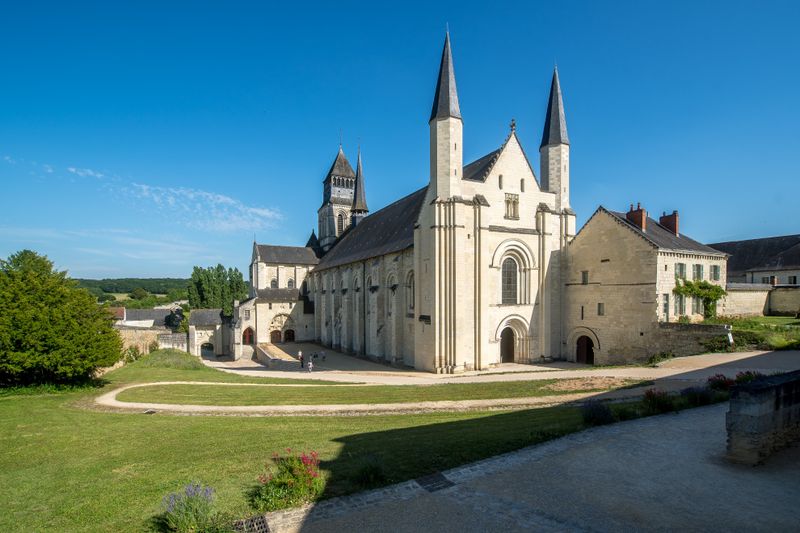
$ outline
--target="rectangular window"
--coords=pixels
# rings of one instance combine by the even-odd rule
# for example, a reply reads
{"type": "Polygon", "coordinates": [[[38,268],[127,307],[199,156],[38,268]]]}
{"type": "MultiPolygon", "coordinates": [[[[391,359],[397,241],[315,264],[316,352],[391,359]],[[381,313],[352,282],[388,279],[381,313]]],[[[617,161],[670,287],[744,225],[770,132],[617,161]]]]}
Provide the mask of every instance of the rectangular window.
{"type": "Polygon", "coordinates": [[[669,294],[665,292],[662,296],[663,313],[663,317],[665,321],[669,321],[669,308],[670,310],[669,294]]]}
{"type": "Polygon", "coordinates": [[[675,295],[675,302],[674,306],[675,316],[679,317],[686,314],[685,298],[683,295],[675,295]]]}
{"type": "Polygon", "coordinates": [[[712,265],[711,268],[711,279],[714,281],[719,281],[721,277],[721,273],[720,266],[718,265],[712,265]]]}
{"type": "Polygon", "coordinates": [[[686,279],[686,264],[684,263],[676,263],[675,266],[675,276],[678,278],[682,279],[686,279]]]}
{"type": "Polygon", "coordinates": [[[704,272],[703,268],[704,268],[702,264],[694,264],[693,267],[693,280],[703,280],[704,272]]]}
{"type": "Polygon", "coordinates": [[[770,282],[770,277],[766,277],[766,276],[761,278],[761,283],[765,284],[769,284],[770,282]]]}
{"type": "Polygon", "coordinates": [[[245,320],[249,320],[250,318],[250,310],[245,310],[244,313],[244,318],[245,320]]]}
{"type": "Polygon", "coordinates": [[[794,276],[788,276],[788,284],[793,285],[797,285],[797,277],[796,275],[794,276]]]}
{"type": "Polygon", "coordinates": [[[519,219],[519,195],[507,193],[505,196],[505,219],[519,219]]]}
{"type": "Polygon", "coordinates": [[[692,300],[692,314],[702,314],[703,312],[703,306],[702,301],[701,299],[697,297],[693,297],[692,300]]]}
{"type": "Polygon", "coordinates": [[[584,320],[584,306],[581,306],[581,320],[584,320]]]}
{"type": "Polygon", "coordinates": [[[581,274],[581,281],[583,285],[588,285],[589,281],[589,271],[582,271],[581,274]]]}
{"type": "Polygon", "coordinates": [[[600,316],[605,316],[604,303],[598,303],[597,306],[597,315],[600,316]]]}

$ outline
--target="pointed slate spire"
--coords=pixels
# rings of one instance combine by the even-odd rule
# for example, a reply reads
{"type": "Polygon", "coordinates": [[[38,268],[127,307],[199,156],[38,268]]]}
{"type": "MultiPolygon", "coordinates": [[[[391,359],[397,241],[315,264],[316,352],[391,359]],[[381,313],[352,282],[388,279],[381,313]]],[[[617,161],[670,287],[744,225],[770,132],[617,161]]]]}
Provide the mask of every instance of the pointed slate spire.
{"type": "Polygon", "coordinates": [[[343,177],[347,177],[351,178],[355,177],[352,167],[344,153],[340,143],[337,155],[329,171],[326,176],[326,180],[333,176],[343,177]]]}
{"type": "Polygon", "coordinates": [[[313,229],[312,228],[312,232],[305,246],[307,248],[311,248],[314,252],[317,257],[320,257],[322,252],[320,244],[318,239],[313,229]]]}
{"type": "Polygon", "coordinates": [[[353,202],[351,212],[355,213],[357,212],[364,213],[368,212],[368,210],[365,195],[365,190],[360,146],[358,150],[357,166],[353,202]]]}
{"type": "Polygon", "coordinates": [[[447,31],[444,46],[431,114],[429,122],[435,119],[438,119],[451,117],[461,119],[450,44],[449,33],[447,31]]]}
{"type": "Polygon", "coordinates": [[[570,145],[567,130],[559,79],[557,69],[555,67],[552,80],[543,133],[542,141],[540,147],[563,144],[570,145]]]}

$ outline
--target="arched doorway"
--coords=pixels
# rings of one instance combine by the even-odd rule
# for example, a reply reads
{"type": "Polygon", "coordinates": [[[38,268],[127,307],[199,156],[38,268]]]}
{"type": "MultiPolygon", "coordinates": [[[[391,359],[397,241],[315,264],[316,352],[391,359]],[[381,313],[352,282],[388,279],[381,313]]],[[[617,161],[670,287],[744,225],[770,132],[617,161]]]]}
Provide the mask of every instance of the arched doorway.
{"type": "Polygon", "coordinates": [[[576,362],[586,364],[594,364],[594,344],[591,338],[585,335],[578,337],[576,345],[576,362]]]}
{"type": "Polygon", "coordinates": [[[504,363],[514,362],[515,358],[514,350],[515,348],[515,334],[512,328],[507,327],[502,331],[500,340],[501,356],[501,362],[504,363]]]}
{"type": "Polygon", "coordinates": [[[206,342],[208,343],[203,343],[201,346],[201,357],[212,357],[216,354],[214,352],[214,348],[213,344],[206,342]]]}
{"type": "Polygon", "coordinates": [[[244,331],[242,335],[242,343],[246,345],[252,345],[254,341],[254,333],[252,328],[248,327],[244,331]]]}
{"type": "Polygon", "coordinates": [[[291,329],[289,329],[285,331],[284,336],[284,342],[295,342],[295,331],[291,329]]]}
{"type": "Polygon", "coordinates": [[[274,344],[282,342],[281,341],[281,332],[278,330],[274,330],[270,332],[270,342],[274,344]]]}

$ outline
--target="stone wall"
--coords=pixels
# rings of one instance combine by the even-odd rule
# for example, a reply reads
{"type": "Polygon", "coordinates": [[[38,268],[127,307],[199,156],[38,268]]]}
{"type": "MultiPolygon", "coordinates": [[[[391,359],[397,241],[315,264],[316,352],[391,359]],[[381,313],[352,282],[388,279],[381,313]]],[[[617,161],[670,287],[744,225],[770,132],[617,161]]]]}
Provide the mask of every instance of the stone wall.
{"type": "Polygon", "coordinates": [[[800,370],[786,374],[762,378],[747,384],[738,386],[733,389],[730,404],[730,409],[726,417],[726,425],[728,433],[727,458],[734,462],[753,465],[760,463],[777,450],[800,440],[800,370]]]}
{"type": "Polygon", "coordinates": [[[188,351],[187,333],[166,333],[158,335],[159,348],[166,349],[174,349],[182,351],[188,351]]]}
{"type": "Polygon", "coordinates": [[[655,353],[671,353],[675,356],[684,356],[700,354],[709,350],[704,346],[709,341],[727,338],[731,326],[723,325],[691,324],[671,323],[658,323],[650,349],[651,355],[655,353]]]}
{"type": "Polygon", "coordinates": [[[728,294],[718,302],[717,313],[721,316],[762,316],[768,313],[770,297],[771,286],[759,284],[733,283],[727,285],[726,289],[728,294]]]}
{"type": "Polygon", "coordinates": [[[151,344],[158,344],[160,335],[172,333],[169,329],[163,328],[143,328],[115,327],[119,333],[123,343],[123,350],[127,349],[131,347],[136,347],[142,353],[149,353],[151,344]]]}
{"type": "Polygon", "coordinates": [[[769,314],[796,314],[800,309],[800,286],[796,287],[777,287],[771,291],[769,299],[769,314]]]}

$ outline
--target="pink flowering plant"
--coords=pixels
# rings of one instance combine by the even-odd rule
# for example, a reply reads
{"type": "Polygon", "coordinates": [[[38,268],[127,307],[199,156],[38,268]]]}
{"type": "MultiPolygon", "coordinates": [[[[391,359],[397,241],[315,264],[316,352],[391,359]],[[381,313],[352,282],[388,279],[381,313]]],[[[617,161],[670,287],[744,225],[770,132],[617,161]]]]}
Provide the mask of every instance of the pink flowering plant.
{"type": "Polygon", "coordinates": [[[258,476],[258,484],[251,493],[252,506],[259,512],[267,512],[300,505],[315,500],[322,492],[324,485],[319,469],[319,456],[316,451],[306,452],[294,452],[287,447],[285,456],[274,452],[271,463],[265,464],[266,472],[258,476]]]}

